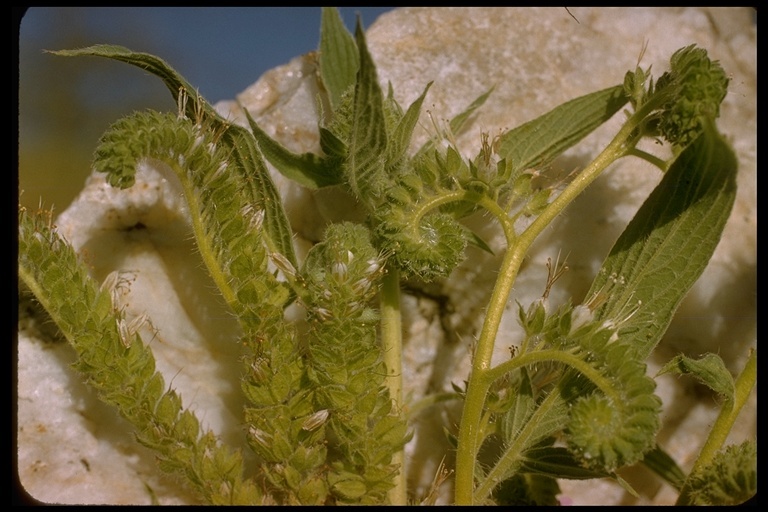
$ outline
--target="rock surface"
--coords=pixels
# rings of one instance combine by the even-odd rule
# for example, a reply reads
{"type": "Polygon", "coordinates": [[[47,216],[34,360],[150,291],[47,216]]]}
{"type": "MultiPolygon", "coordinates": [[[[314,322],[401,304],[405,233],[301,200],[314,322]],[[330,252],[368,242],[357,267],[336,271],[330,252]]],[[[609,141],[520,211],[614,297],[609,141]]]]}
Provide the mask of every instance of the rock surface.
{"type": "MultiPolygon", "coordinates": [[[[731,140],[739,159],[738,198],[722,240],[707,270],[683,304],[651,363],[651,372],[677,353],[719,352],[732,372],[739,371],[756,338],[756,26],[751,8],[570,8],[573,17],[563,8],[402,8],[381,16],[366,34],[382,85],[391,82],[400,105],[408,105],[434,80],[424,105],[437,121],[454,116],[492,85],[495,91],[457,143],[470,156],[478,149],[481,131],[494,133],[527,121],[571,98],[620,83],[647,43],[640,65],[660,76],[675,49],[696,43],[722,64],[732,80],[718,126],[731,140]]],[[[233,326],[222,308],[205,292],[211,288],[189,240],[188,216],[173,179],[158,165],[143,166],[137,187],[121,192],[109,188],[100,175],[91,176],[79,198],[58,218],[59,231],[92,261],[94,277],[103,280],[110,271],[121,270],[132,283],[124,298],[127,310],[137,316],[147,310],[159,331],[146,330],[162,371],[208,426],[234,445],[239,443],[240,400],[233,326]]],[[[194,503],[189,493],[158,473],[151,455],[133,443],[128,425],[98,401],[67,366],[73,356],[66,345],[44,343],[25,329],[19,335],[18,477],[28,492],[41,501],[63,503],[150,503],[151,491],[161,503],[194,503]]],[[[570,270],[554,289],[549,300],[581,299],[611,245],[661,176],[638,160],[615,163],[536,243],[516,284],[497,344],[497,360],[505,359],[520,333],[515,318],[515,299],[526,304],[542,295],[548,259],[567,254],[570,270]]],[[[408,289],[405,298],[407,392],[413,399],[461,381],[468,374],[468,348],[478,330],[499,260],[475,251],[446,282],[428,289],[408,289]]],[[[317,151],[313,56],[302,56],[267,73],[237,98],[262,126],[294,151],[317,151]]],[[[711,398],[701,399],[698,388],[684,386],[675,379],[661,379],[658,392],[664,402],[662,442],[686,471],[700,448],[703,434],[715,415],[711,398]]],[[[275,175],[297,238],[300,254],[319,239],[326,222],[345,216],[344,197],[335,192],[309,193],[275,175]]],[[[455,407],[433,408],[418,418],[409,452],[408,484],[419,494],[427,488],[444,451],[442,427],[459,420],[455,407]]],[[[610,482],[562,482],[563,496],[573,504],[666,504],[675,501],[675,491],[637,468],[623,474],[642,495],[637,500],[610,482]]],[[[567,172],[586,164],[607,142],[620,121],[616,118],[558,160],[553,167],[567,172]]],[[[755,392],[733,436],[736,441],[756,436],[755,392]]],[[[487,225],[482,233],[495,249],[503,247],[498,231],[487,225]]],[[[243,121],[235,102],[218,104],[219,111],[243,121]]],[[[424,112],[418,140],[424,140],[434,128],[424,112]]],[[[448,483],[441,501],[450,499],[448,483]]]]}

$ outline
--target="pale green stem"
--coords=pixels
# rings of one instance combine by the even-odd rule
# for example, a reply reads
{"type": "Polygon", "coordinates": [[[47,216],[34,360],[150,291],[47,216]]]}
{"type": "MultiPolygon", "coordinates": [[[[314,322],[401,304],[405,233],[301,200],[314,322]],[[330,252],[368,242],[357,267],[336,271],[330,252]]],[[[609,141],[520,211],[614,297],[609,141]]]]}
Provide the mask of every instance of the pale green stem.
{"type": "MultiPolygon", "coordinates": [[[[382,284],[381,297],[381,333],[384,358],[387,370],[387,385],[397,410],[402,413],[403,404],[402,395],[402,333],[400,309],[400,278],[398,269],[389,265],[382,284]]],[[[498,217],[507,217],[495,202],[486,197],[478,198],[476,194],[459,190],[432,199],[424,202],[414,216],[413,227],[418,226],[423,216],[441,205],[460,200],[475,200],[498,217]]],[[[390,503],[405,505],[407,498],[406,479],[404,455],[402,450],[393,455],[393,463],[399,464],[401,469],[395,481],[395,486],[389,493],[390,503]]],[[[503,226],[508,239],[514,239],[514,229],[510,222],[505,222],[503,226]]]]}
{"type": "Polygon", "coordinates": [[[197,242],[197,249],[208,271],[227,304],[231,307],[236,303],[237,299],[235,293],[220,266],[210,240],[206,233],[202,218],[198,212],[202,211],[199,199],[195,191],[195,187],[182,169],[174,161],[167,161],[179,178],[190,211],[194,235],[197,242]]]}
{"type": "Polygon", "coordinates": [[[509,295],[524,258],[533,242],[546,227],[613,162],[627,153],[627,144],[639,122],[652,108],[648,103],[645,108],[639,111],[628,120],[610,143],[545,209],[516,240],[508,216],[499,217],[507,238],[508,248],[501,264],[499,277],[492,293],[481,333],[473,355],[472,372],[469,379],[458,439],[455,486],[455,504],[460,505],[473,504],[474,467],[478,448],[478,428],[487,394],[492,381],[488,376],[496,338],[509,295]]]}
{"type": "MultiPolygon", "coordinates": [[[[386,381],[395,412],[403,417],[402,368],[402,329],[400,305],[400,279],[399,270],[388,264],[386,273],[383,278],[380,296],[381,312],[381,339],[387,376],[386,381]]],[[[392,463],[399,465],[399,471],[394,480],[395,486],[389,492],[389,503],[393,505],[406,505],[407,496],[405,458],[402,448],[392,456],[392,463]]]]}
{"type": "Polygon", "coordinates": [[[491,369],[486,374],[488,379],[491,383],[508,373],[522,367],[545,362],[554,361],[559,362],[574,369],[586,377],[606,396],[617,403],[621,401],[621,396],[608,378],[603,375],[582,358],[569,352],[551,349],[522,354],[491,369]]]}
{"type": "Polygon", "coordinates": [[[627,154],[633,156],[640,158],[647,161],[657,167],[663,172],[667,171],[669,167],[669,162],[665,161],[658,157],[645,151],[639,149],[635,147],[628,150],[627,154]]]}
{"type": "Polygon", "coordinates": [[[723,446],[738,416],[756,383],[757,373],[756,350],[751,350],[746,366],[735,382],[735,393],[733,401],[725,401],[704,445],[679,495],[676,505],[691,505],[690,486],[690,476],[708,465],[723,446]]]}

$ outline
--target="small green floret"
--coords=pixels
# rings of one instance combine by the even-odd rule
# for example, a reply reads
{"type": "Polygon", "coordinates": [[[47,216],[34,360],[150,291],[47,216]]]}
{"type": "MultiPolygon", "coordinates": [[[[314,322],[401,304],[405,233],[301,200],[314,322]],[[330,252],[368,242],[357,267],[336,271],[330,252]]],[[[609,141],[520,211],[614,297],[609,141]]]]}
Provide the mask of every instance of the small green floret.
{"type": "Polygon", "coordinates": [[[699,472],[691,476],[692,497],[695,504],[702,505],[737,505],[742,504],[757,494],[757,455],[755,442],[746,441],[739,445],[732,445],[716,455],[712,463],[699,472]]]}

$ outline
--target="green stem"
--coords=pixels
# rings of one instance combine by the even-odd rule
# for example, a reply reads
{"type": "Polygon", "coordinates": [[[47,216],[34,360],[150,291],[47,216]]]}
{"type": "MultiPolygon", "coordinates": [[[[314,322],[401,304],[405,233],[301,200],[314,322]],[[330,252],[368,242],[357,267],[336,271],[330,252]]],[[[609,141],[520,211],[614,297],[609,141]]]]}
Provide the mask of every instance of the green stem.
{"type": "Polygon", "coordinates": [[[210,239],[207,233],[200,213],[202,209],[199,198],[195,191],[195,186],[184,171],[175,161],[163,161],[172,167],[174,172],[179,178],[189,209],[192,222],[193,231],[197,244],[197,249],[209,273],[228,306],[232,308],[237,302],[236,295],[220,266],[210,239]]]}
{"type": "Polygon", "coordinates": [[[708,465],[723,446],[739,414],[756,383],[757,373],[756,351],[751,349],[749,357],[744,369],[735,382],[735,392],[733,401],[728,400],[724,403],[704,445],[679,495],[676,505],[692,505],[690,493],[690,476],[708,465]]]}
{"type": "MultiPolygon", "coordinates": [[[[403,414],[402,371],[402,329],[400,305],[400,278],[399,271],[396,267],[389,265],[383,279],[380,297],[381,311],[381,338],[387,375],[386,383],[393,405],[394,410],[399,414],[403,414]]],[[[394,480],[395,487],[389,491],[389,502],[393,505],[406,505],[407,495],[404,453],[402,449],[393,454],[392,462],[399,465],[399,471],[394,480]]]]}
{"type": "Polygon", "coordinates": [[[663,172],[667,172],[670,163],[652,154],[634,147],[627,151],[627,156],[634,156],[642,159],[647,161],[653,165],[659,168],[663,172]]]}
{"type": "Polygon", "coordinates": [[[610,380],[577,355],[564,351],[551,349],[522,354],[491,369],[487,371],[486,376],[491,383],[508,373],[522,367],[552,361],[560,362],[572,368],[586,377],[605,395],[618,404],[621,400],[621,396],[610,380]]]}
{"type": "Polygon", "coordinates": [[[492,381],[488,376],[496,338],[509,295],[524,258],[533,242],[546,227],[613,162],[626,154],[628,141],[634,140],[633,131],[652,108],[651,104],[647,105],[631,117],[608,145],[544,210],[516,240],[509,216],[499,218],[507,238],[508,248],[501,264],[499,277],[492,293],[481,333],[474,353],[459,433],[457,452],[455,488],[455,504],[473,504],[474,467],[478,448],[478,428],[487,394],[492,381]]]}
{"type": "Polygon", "coordinates": [[[414,232],[418,233],[420,223],[423,218],[431,212],[443,205],[464,200],[470,201],[477,201],[477,193],[468,192],[463,190],[456,190],[421,200],[418,204],[418,208],[413,212],[411,224],[411,228],[414,232]]]}

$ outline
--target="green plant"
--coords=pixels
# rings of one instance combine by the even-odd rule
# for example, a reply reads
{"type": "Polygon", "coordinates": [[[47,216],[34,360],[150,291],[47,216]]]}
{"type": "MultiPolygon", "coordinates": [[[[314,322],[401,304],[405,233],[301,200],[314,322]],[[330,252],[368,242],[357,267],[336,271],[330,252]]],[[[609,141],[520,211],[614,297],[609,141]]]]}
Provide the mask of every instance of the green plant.
{"type": "MultiPolygon", "coordinates": [[[[138,158],[155,158],[173,168],[190,209],[197,248],[220,294],[239,322],[242,348],[245,437],[260,463],[255,475],[244,475],[242,456],[207,432],[155,369],[152,354],[112,297],[118,277],[99,286],[46,218],[20,210],[20,277],[78,351],[77,367],[101,395],[136,426],[138,441],[156,451],[162,468],[180,474],[210,503],[259,503],[306,504],[406,502],[402,449],[409,437],[400,379],[400,279],[428,281],[445,277],[456,267],[469,243],[488,251],[488,244],[458,221],[476,211],[485,209],[501,227],[508,243],[474,351],[472,372],[450,398],[463,401],[464,412],[456,439],[455,503],[554,504],[558,478],[617,478],[617,468],[643,461],[681,490],[681,502],[740,499],[754,489],[755,474],[732,460],[755,460],[749,447],[716,454],[755,380],[755,354],[735,383],[718,358],[675,358],[664,370],[692,374],[724,396],[723,412],[697,465],[688,478],[656,444],[660,403],[645,365],[679,303],[705,267],[719,238],[735,197],[736,159],[714,124],[728,83],[723,70],[700,49],[687,46],[671,56],[670,69],[655,82],[639,67],[625,75],[624,83],[570,101],[542,116],[493,138],[484,135],[477,157],[467,160],[441,132],[413,154],[409,143],[430,85],[406,110],[381,90],[360,26],[352,37],[333,10],[324,10],[320,48],[320,155],[291,153],[269,137],[250,117],[248,129],[227,122],[161,59],[110,45],[56,53],[63,55],[97,55],[127,62],[162,77],[180,107],[176,113],[138,113],[118,121],[102,138],[94,164],[116,188],[131,187],[138,158]],[[582,304],[550,308],[547,297],[561,269],[552,268],[541,299],[518,310],[525,337],[511,359],[492,367],[491,356],[505,304],[530,245],[561,211],[615,160],[627,156],[645,158],[658,166],[665,175],[615,245],[582,304]],[[365,221],[334,223],[302,262],[297,259],[280,197],[265,166],[265,158],[287,177],[308,188],[342,187],[356,198],[365,221]],[[597,158],[558,191],[536,187],[536,172],[628,105],[625,123],[597,158]],[[667,163],[636,148],[643,136],[671,143],[675,156],[667,163]],[[284,309],[293,303],[304,307],[308,327],[304,331],[284,318],[284,309]]],[[[491,90],[449,123],[457,133],[491,90]]]]}

